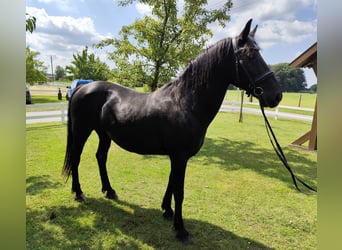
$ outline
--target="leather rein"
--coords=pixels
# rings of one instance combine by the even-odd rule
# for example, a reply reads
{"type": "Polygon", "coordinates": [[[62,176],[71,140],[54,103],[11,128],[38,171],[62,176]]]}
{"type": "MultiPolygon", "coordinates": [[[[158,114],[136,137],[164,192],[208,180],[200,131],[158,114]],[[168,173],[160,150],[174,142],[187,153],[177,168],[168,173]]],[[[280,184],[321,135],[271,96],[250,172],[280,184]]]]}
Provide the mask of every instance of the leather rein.
{"type": "Polygon", "coordinates": [[[248,97],[251,93],[258,98],[261,111],[264,118],[267,134],[274,150],[281,161],[290,174],[293,182],[296,188],[300,192],[305,193],[299,187],[297,182],[301,183],[305,187],[310,191],[317,192],[317,189],[312,187],[304,182],[302,179],[295,175],[290,167],[281,147],[277,139],[267,118],[264,110],[264,106],[262,104],[263,95],[264,91],[262,87],[256,85],[262,82],[269,78],[274,76],[274,71],[268,71],[263,74],[255,79],[252,78],[244,64],[239,55],[241,51],[237,46],[236,38],[232,38],[232,43],[234,51],[235,58],[236,74],[237,82],[239,82],[239,66],[243,70],[249,81],[248,91],[246,90],[248,97]]]}

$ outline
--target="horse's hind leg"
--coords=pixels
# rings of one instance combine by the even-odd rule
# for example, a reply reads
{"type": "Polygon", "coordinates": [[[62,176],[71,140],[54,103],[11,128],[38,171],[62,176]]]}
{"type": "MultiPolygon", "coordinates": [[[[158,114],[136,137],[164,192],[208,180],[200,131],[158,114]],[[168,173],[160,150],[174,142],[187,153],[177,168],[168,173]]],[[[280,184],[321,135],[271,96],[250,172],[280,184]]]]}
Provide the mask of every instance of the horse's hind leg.
{"type": "Polygon", "coordinates": [[[107,172],[106,165],[107,158],[109,147],[110,149],[111,140],[108,136],[107,134],[102,131],[98,130],[96,130],[97,133],[99,137],[99,142],[98,149],[96,155],[96,156],[98,163],[101,178],[102,186],[102,192],[105,193],[107,198],[116,200],[118,198],[114,189],[111,187],[107,172]]]}
{"type": "Polygon", "coordinates": [[[85,197],[81,188],[79,180],[78,168],[80,161],[80,157],[82,153],[85,143],[91,132],[91,130],[86,132],[80,133],[80,131],[77,131],[77,133],[74,133],[74,136],[72,148],[72,152],[70,156],[70,159],[72,171],[71,173],[72,177],[72,192],[75,192],[75,200],[81,202],[85,200],[85,197]]]}

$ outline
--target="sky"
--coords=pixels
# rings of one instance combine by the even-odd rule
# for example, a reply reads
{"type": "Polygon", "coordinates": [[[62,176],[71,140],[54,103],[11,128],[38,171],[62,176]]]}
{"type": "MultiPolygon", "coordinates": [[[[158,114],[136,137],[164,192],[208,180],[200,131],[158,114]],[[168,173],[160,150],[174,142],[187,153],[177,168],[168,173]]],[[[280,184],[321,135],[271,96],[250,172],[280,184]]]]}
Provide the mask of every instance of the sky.
{"type": "MultiPolygon", "coordinates": [[[[54,70],[58,64],[63,67],[71,64],[73,54],[80,53],[87,45],[90,52],[98,56],[112,68],[114,67],[113,63],[107,59],[106,49],[93,49],[93,45],[106,38],[117,37],[122,26],[131,24],[145,15],[151,15],[151,7],[135,1],[131,5],[124,7],[118,6],[118,0],[26,0],[26,12],[37,18],[36,29],[32,34],[27,32],[26,43],[31,50],[40,52],[39,58],[48,68],[48,72],[51,73],[51,57],[54,70]]],[[[208,46],[226,37],[233,37],[239,34],[248,20],[253,17],[252,29],[257,24],[256,40],[261,48],[261,55],[268,64],[289,63],[317,41],[317,0],[233,0],[233,7],[230,12],[231,18],[224,29],[216,24],[211,24],[210,28],[214,35],[208,42],[208,46]]],[[[304,69],[308,86],[318,83],[312,69],[304,69]]],[[[216,8],[222,6],[224,0],[208,0],[208,8],[216,8]]],[[[178,8],[182,10],[183,0],[177,0],[178,8]]]]}

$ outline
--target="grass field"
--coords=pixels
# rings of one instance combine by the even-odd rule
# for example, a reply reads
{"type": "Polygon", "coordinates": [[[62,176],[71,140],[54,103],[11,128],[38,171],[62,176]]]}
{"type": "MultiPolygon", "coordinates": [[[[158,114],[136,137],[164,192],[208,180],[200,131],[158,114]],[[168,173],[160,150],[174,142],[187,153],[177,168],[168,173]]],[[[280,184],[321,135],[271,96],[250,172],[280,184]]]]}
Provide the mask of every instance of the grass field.
{"type": "Polygon", "coordinates": [[[62,99],[63,100],[58,100],[57,96],[53,96],[39,95],[36,95],[32,96],[32,103],[35,104],[52,103],[58,103],[67,102],[67,101],[64,96],[62,99]]]}
{"type": "MultiPolygon", "coordinates": [[[[26,220],[27,240],[27,249],[178,249],[183,248],[182,244],[176,241],[171,223],[163,219],[160,208],[161,202],[167,183],[169,172],[169,161],[167,157],[159,156],[143,156],[127,152],[112,143],[109,154],[108,165],[108,174],[119,197],[119,201],[115,202],[105,199],[100,191],[101,184],[95,157],[97,138],[95,134],[91,135],[84,149],[80,166],[80,182],[88,199],[83,205],[75,202],[71,193],[71,181],[66,182],[60,174],[64,158],[66,135],[66,126],[58,123],[43,124],[27,125],[26,134],[27,216],[26,220]]],[[[209,128],[205,142],[200,152],[189,161],[185,183],[185,196],[183,210],[185,224],[195,243],[185,248],[192,249],[317,249],[317,196],[298,193],[294,188],[289,175],[276,157],[269,143],[261,117],[245,114],[243,123],[238,123],[238,114],[219,113],[209,128]]],[[[309,123],[298,121],[272,121],[275,132],[294,171],[311,185],[316,185],[317,154],[286,146],[291,142],[306,132],[310,127],[309,123]]]]}

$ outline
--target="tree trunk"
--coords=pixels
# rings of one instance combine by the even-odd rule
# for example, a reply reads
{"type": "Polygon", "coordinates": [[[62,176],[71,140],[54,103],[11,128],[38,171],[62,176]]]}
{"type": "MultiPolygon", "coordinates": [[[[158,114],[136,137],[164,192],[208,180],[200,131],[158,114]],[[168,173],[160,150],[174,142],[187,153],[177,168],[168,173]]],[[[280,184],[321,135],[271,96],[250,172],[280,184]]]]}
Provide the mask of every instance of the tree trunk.
{"type": "Polygon", "coordinates": [[[160,69],[159,63],[157,63],[155,69],[153,78],[152,82],[150,86],[152,92],[156,90],[158,86],[159,77],[160,69]]]}

